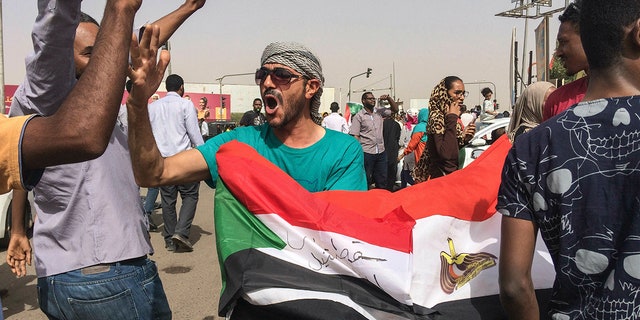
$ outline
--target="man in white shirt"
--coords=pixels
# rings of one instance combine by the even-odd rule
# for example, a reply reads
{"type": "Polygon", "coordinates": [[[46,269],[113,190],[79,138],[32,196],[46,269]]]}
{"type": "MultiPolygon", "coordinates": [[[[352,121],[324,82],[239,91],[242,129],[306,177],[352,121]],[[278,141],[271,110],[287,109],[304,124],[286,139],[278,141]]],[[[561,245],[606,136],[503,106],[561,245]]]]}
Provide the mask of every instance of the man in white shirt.
{"type": "MultiPolygon", "coordinates": [[[[154,137],[159,150],[163,157],[170,157],[182,151],[188,150],[195,146],[204,144],[198,125],[197,113],[191,101],[183,98],[184,92],[184,80],[179,75],[173,74],[168,76],[165,82],[167,91],[167,95],[149,105],[149,116],[154,137]]],[[[199,182],[179,185],[164,186],[160,187],[164,225],[163,235],[165,240],[165,247],[170,251],[174,251],[178,248],[188,251],[193,251],[192,245],[188,239],[199,196],[199,182]],[[182,203],[178,217],[176,210],[177,194],[181,193],[182,203]]]]}
{"type": "Polygon", "coordinates": [[[344,133],[348,133],[349,128],[345,118],[338,113],[339,109],[339,106],[337,102],[332,102],[330,108],[331,112],[328,116],[324,118],[321,125],[325,128],[337,131],[344,133]]]}

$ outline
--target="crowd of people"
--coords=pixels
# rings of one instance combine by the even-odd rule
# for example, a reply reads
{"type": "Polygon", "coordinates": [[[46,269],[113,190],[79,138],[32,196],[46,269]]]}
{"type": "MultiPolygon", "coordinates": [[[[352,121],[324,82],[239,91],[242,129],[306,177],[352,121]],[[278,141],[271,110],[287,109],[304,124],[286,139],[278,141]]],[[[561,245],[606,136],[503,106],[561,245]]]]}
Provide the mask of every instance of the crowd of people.
{"type": "MultiPolygon", "coordinates": [[[[35,53],[27,59],[27,77],[15,93],[9,118],[0,118],[1,148],[0,193],[14,189],[17,204],[23,203],[27,190],[34,190],[37,216],[33,239],[40,309],[51,319],[121,319],[133,312],[143,319],[171,319],[171,311],[152,255],[147,210],[140,203],[140,187],[160,188],[166,250],[193,250],[189,235],[200,180],[215,188],[218,177],[215,153],[224,143],[235,140],[248,144],[310,192],[333,190],[365,191],[371,188],[394,190],[396,161],[414,162],[414,169],[402,167],[403,185],[444,177],[459,169],[459,149],[475,135],[475,118],[466,121],[464,101],[468,94],[461,77],[445,76],[431,91],[428,107],[398,116],[399,107],[393,97],[365,92],[361,98],[363,107],[346,124],[336,104],[325,119],[318,113],[325,80],[320,59],[304,45],[293,42],[274,42],[265,47],[254,79],[262,94],[243,117],[242,126],[210,137],[205,143],[201,124],[207,113],[206,98],[197,109],[184,95],[183,79],[171,74],[166,81],[167,96],[147,103],[160,84],[170,57],[161,47],[187,18],[204,6],[206,0],[186,0],[178,9],[133,33],[133,19],[143,0],[107,0],[101,24],[80,12],[80,1],[39,0],[39,14],[33,29],[35,53]],[[126,106],[119,105],[126,77],[131,79],[126,106]],[[178,192],[184,197],[180,214],[176,213],[175,202],[178,192]]],[[[550,319],[636,318],[640,302],[640,196],[638,191],[640,152],[636,142],[640,126],[640,4],[638,0],[576,0],[561,14],[557,56],[563,60],[570,75],[584,70],[588,76],[557,89],[550,83],[540,81],[526,88],[514,107],[507,134],[513,145],[505,161],[496,209],[502,216],[499,268],[501,304],[511,319],[538,319],[540,315],[530,271],[538,232],[547,246],[555,267],[556,279],[548,308],[550,319]]],[[[11,237],[6,257],[14,274],[24,276],[33,252],[23,224],[24,207],[14,206],[11,237]]],[[[248,319],[250,314],[272,316],[266,307],[253,305],[239,295],[230,319],[248,319]]],[[[487,116],[497,116],[491,90],[484,90],[482,109],[487,116]]]]}

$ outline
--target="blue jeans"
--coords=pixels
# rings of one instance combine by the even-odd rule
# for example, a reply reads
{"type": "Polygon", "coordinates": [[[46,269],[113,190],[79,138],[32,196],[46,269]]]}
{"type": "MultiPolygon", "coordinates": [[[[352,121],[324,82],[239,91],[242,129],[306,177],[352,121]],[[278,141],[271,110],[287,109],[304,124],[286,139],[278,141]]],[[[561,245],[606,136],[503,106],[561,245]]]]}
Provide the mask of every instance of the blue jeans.
{"type": "Polygon", "coordinates": [[[145,213],[149,214],[153,212],[154,210],[155,203],[157,199],[159,192],[159,188],[148,188],[144,203],[144,205],[143,203],[145,213]]]}
{"type": "Polygon", "coordinates": [[[171,319],[172,315],[155,263],[147,258],[139,258],[111,264],[85,268],[47,277],[38,278],[38,299],[41,310],[51,319],[79,320],[88,319],[96,320],[101,319],[171,319]]]}
{"type": "Polygon", "coordinates": [[[375,188],[382,189],[386,189],[387,179],[387,163],[386,150],[381,153],[375,154],[364,153],[364,162],[367,179],[368,186],[375,182],[375,188]]]}

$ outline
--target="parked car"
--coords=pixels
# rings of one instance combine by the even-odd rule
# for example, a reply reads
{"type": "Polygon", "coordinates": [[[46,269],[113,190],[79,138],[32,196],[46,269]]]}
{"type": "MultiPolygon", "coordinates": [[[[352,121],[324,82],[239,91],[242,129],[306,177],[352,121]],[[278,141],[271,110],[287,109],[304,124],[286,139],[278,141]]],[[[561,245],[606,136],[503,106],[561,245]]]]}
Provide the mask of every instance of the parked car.
{"type": "Polygon", "coordinates": [[[493,119],[480,122],[476,122],[476,132],[471,141],[460,150],[460,167],[463,168],[476,159],[488,148],[493,141],[492,140],[491,134],[495,129],[504,128],[505,132],[508,129],[510,118],[499,118],[497,119],[493,119]]]}

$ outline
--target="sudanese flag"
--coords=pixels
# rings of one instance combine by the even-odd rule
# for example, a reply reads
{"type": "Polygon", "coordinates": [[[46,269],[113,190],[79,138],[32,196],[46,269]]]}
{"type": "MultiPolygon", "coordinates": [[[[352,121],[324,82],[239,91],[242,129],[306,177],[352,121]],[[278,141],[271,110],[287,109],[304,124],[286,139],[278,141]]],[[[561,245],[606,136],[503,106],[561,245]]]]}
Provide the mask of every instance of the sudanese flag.
{"type": "MultiPolygon", "coordinates": [[[[216,241],[223,282],[218,315],[225,316],[237,305],[233,318],[252,319],[411,319],[499,319],[503,317],[498,298],[497,265],[499,257],[500,216],[495,211],[501,168],[511,143],[505,138],[496,142],[467,168],[445,177],[432,180],[392,193],[386,190],[308,192],[285,173],[246,145],[238,142],[230,142],[221,147],[217,155],[219,178],[215,199],[216,241]]],[[[554,271],[542,244],[532,272],[543,276],[534,280],[538,288],[551,288],[554,271]]]]}

